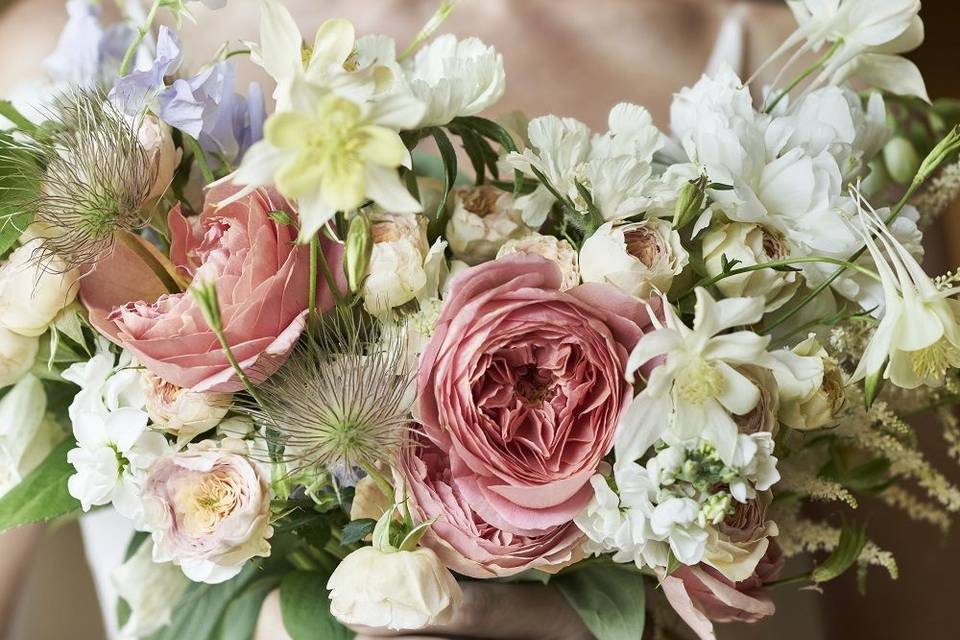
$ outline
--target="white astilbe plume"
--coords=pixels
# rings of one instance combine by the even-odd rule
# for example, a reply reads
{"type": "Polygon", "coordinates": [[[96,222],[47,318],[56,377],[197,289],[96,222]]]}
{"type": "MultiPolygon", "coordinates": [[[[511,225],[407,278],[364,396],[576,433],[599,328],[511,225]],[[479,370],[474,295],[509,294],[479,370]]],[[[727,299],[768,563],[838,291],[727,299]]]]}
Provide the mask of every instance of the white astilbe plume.
{"type": "Polygon", "coordinates": [[[304,338],[281,369],[257,388],[259,403],[240,407],[262,430],[275,453],[290,465],[292,472],[302,469],[325,470],[372,466],[380,462],[389,462],[401,444],[410,421],[413,374],[406,366],[405,339],[402,331],[383,332],[373,321],[338,318],[334,320],[325,320],[318,336],[304,338]]]}

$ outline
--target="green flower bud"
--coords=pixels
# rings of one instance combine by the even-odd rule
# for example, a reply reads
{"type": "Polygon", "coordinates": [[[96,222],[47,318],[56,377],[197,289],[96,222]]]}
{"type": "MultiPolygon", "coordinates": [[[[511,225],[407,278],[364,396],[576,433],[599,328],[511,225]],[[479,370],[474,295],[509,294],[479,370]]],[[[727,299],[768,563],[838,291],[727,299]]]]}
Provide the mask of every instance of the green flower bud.
{"type": "Polygon", "coordinates": [[[687,182],[681,190],[675,208],[673,222],[674,228],[680,229],[695,219],[704,209],[706,197],[707,176],[702,175],[696,179],[687,182]]]}
{"type": "Polygon", "coordinates": [[[351,220],[347,235],[346,242],[344,266],[350,291],[355,292],[359,291],[367,274],[374,244],[371,223],[365,215],[358,215],[351,220]]]}
{"type": "Polygon", "coordinates": [[[919,169],[921,162],[919,155],[911,142],[904,137],[897,137],[890,140],[883,148],[883,157],[889,174],[893,180],[899,184],[907,184],[911,182],[919,169]]]}

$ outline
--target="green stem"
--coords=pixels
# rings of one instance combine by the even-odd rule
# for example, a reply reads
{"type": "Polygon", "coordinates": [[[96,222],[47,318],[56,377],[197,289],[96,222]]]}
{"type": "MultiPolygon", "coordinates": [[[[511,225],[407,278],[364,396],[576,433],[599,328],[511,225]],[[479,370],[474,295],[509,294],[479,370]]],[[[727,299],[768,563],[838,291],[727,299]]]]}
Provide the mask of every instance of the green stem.
{"type": "Polygon", "coordinates": [[[311,336],[314,333],[319,325],[319,319],[317,307],[318,264],[320,252],[319,239],[318,234],[314,234],[310,241],[310,265],[308,299],[309,309],[309,323],[311,336]]]}
{"type": "Polygon", "coordinates": [[[214,182],[216,178],[210,167],[205,154],[203,150],[200,146],[197,140],[188,134],[183,133],[183,141],[192,153],[204,179],[207,184],[214,182]]]}
{"type": "Polygon", "coordinates": [[[147,266],[170,293],[179,293],[184,291],[186,284],[154,255],[152,251],[143,245],[136,236],[126,231],[117,232],[117,237],[121,243],[138,257],[147,266]]]}
{"type": "Polygon", "coordinates": [[[151,28],[161,4],[163,0],[154,0],[145,19],[144,25],[139,28],[135,37],[129,46],[125,54],[118,72],[118,76],[123,77],[128,73],[136,52],[144,38],[151,28]]]}
{"type": "Polygon", "coordinates": [[[811,582],[810,574],[801,574],[765,583],[765,587],[773,587],[802,582],[811,582]]]}
{"type": "Polygon", "coordinates": [[[322,251],[317,251],[316,255],[319,268],[335,302],[339,306],[343,305],[344,301],[332,272],[327,262],[326,257],[322,251]]]}
{"type": "Polygon", "coordinates": [[[843,41],[840,39],[832,45],[830,49],[818,60],[804,71],[781,91],[772,102],[764,107],[763,112],[768,114],[775,108],[778,103],[800,84],[814,73],[823,67],[840,47],[843,41]]]}
{"type": "Polygon", "coordinates": [[[397,58],[397,62],[402,62],[413,54],[422,44],[428,40],[447,18],[454,8],[456,4],[457,0],[444,0],[440,5],[432,16],[422,28],[413,41],[397,58]]]}
{"type": "Polygon", "coordinates": [[[266,406],[260,397],[255,387],[238,362],[227,340],[222,327],[219,323],[208,323],[208,325],[218,339],[226,358],[243,385],[246,391],[263,410],[267,412],[266,406]]]}
{"type": "Polygon", "coordinates": [[[362,468],[375,482],[380,490],[387,499],[391,501],[394,499],[394,488],[380,472],[376,468],[371,465],[363,465],[362,468]]]}

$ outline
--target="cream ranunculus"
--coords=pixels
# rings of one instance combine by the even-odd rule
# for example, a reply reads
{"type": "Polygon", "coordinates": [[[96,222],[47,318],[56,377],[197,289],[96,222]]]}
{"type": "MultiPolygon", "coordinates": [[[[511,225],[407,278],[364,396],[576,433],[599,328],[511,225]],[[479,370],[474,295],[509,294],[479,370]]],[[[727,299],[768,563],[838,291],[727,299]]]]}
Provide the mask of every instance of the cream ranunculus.
{"type": "MultiPolygon", "coordinates": [[[[750,223],[730,222],[713,227],[703,238],[703,256],[708,275],[715,277],[723,272],[722,257],[726,256],[727,262],[740,261],[734,268],[745,267],[786,258],[789,254],[789,247],[783,236],[771,229],[750,223]]],[[[715,284],[726,297],[764,297],[766,312],[778,309],[792,297],[801,283],[796,272],[776,271],[772,269],[762,269],[721,279],[715,284]]]]}
{"type": "Polygon", "coordinates": [[[655,290],[665,293],[669,290],[674,277],[679,275],[688,262],[688,254],[682,247],[679,235],[668,221],[655,218],[639,222],[615,226],[609,222],[604,224],[584,242],[579,258],[581,274],[584,282],[610,283],[628,294],[645,299],[655,290]]]}
{"type": "MultiPolygon", "coordinates": [[[[812,388],[794,389],[788,384],[782,384],[780,393],[781,399],[780,421],[790,428],[807,431],[824,427],[839,413],[845,402],[844,377],[838,365],[827,353],[817,340],[814,334],[810,334],[808,338],[793,348],[792,352],[797,355],[818,358],[822,363],[822,377],[819,384],[812,388]]],[[[778,357],[775,351],[774,357],[778,357]]]]}
{"type": "Polygon", "coordinates": [[[446,235],[455,256],[471,265],[475,265],[494,258],[502,245],[509,240],[521,237],[530,232],[530,228],[523,222],[521,212],[515,207],[512,195],[491,186],[458,188],[453,191],[449,200],[450,216],[446,229],[446,235]]]}
{"type": "Polygon", "coordinates": [[[561,290],[566,290],[578,285],[580,281],[580,272],[577,253],[567,240],[558,239],[552,236],[546,236],[533,232],[521,238],[506,242],[499,250],[496,257],[501,258],[505,256],[518,253],[526,255],[537,255],[556,263],[560,268],[562,275],[561,290]]]}
{"type": "Polygon", "coordinates": [[[151,372],[145,370],[141,378],[147,412],[157,428],[177,437],[179,443],[184,443],[191,440],[198,435],[218,425],[227,413],[232,403],[232,395],[224,393],[201,393],[182,388],[167,382],[151,372]]]}
{"type": "Polygon", "coordinates": [[[339,565],[329,579],[327,587],[330,591],[331,613],[344,624],[359,625],[397,630],[416,629],[449,621],[456,607],[462,603],[462,592],[454,577],[431,549],[419,548],[412,551],[382,551],[373,547],[364,547],[349,554],[339,565]]]}
{"type": "Polygon", "coordinates": [[[39,337],[35,336],[31,337],[20,335],[0,326],[0,388],[14,384],[22,378],[33,366],[39,351],[39,337]]]}
{"type": "Polygon", "coordinates": [[[25,336],[37,336],[43,334],[60,311],[73,302],[78,292],[79,271],[68,267],[60,257],[45,254],[40,239],[34,239],[15,250],[8,261],[0,270],[0,324],[9,330],[25,336]]]}
{"type": "Polygon", "coordinates": [[[154,545],[153,562],[174,562],[193,581],[214,584],[223,582],[237,575],[252,557],[269,557],[271,548],[267,541],[273,534],[270,518],[271,491],[268,476],[257,463],[250,459],[247,443],[229,438],[218,443],[207,441],[189,446],[185,451],[161,458],[151,467],[143,488],[143,529],[151,532],[154,545]]]}
{"type": "Polygon", "coordinates": [[[380,313],[411,301],[427,283],[427,275],[423,265],[428,252],[425,217],[413,214],[392,214],[380,213],[375,216],[371,230],[374,245],[371,253],[367,277],[363,287],[363,296],[366,309],[372,313],[380,313]]]}

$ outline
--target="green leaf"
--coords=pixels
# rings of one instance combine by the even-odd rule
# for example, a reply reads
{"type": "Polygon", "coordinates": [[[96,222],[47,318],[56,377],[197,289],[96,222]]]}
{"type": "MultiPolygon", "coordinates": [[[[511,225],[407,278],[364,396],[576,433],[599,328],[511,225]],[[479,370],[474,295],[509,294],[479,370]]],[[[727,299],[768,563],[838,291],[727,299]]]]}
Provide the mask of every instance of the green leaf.
{"type": "Polygon", "coordinates": [[[557,586],[567,601],[577,612],[591,633],[599,640],[636,640],[643,636],[645,617],[645,589],[643,575],[630,570],[613,567],[588,566],[558,577],[550,582],[557,586]]]}
{"type": "Polygon", "coordinates": [[[811,573],[811,580],[817,583],[823,583],[834,579],[842,574],[856,562],[866,542],[866,527],[844,522],[841,531],[841,535],[838,545],[825,561],[815,568],[811,573]]]}
{"type": "Polygon", "coordinates": [[[34,161],[30,154],[11,139],[8,134],[4,133],[0,135],[0,255],[4,255],[16,242],[35,217],[32,202],[39,192],[39,180],[34,161]]]}
{"type": "Polygon", "coordinates": [[[264,600],[280,583],[280,577],[275,575],[261,577],[251,583],[236,597],[227,606],[216,629],[212,635],[210,640],[250,640],[254,634],[264,600]]]}
{"type": "MultiPolygon", "coordinates": [[[[456,117],[451,123],[455,125],[462,125],[472,129],[485,138],[496,141],[508,152],[516,152],[518,148],[510,133],[497,123],[488,119],[476,116],[456,117]]],[[[524,185],[523,174],[515,169],[514,198],[523,193],[524,185]]]]}
{"type": "Polygon", "coordinates": [[[67,461],[66,456],[68,451],[76,446],[72,438],[68,438],[54,449],[41,464],[18,485],[0,499],[0,532],[13,528],[37,522],[45,522],[68,514],[80,508],[79,502],[68,493],[67,480],[76,471],[67,461]]]}
{"type": "Polygon", "coordinates": [[[281,584],[281,609],[285,629],[293,640],[349,640],[355,636],[337,621],[330,612],[328,592],[325,586],[329,576],[321,572],[305,571],[296,571],[285,576],[281,584]]]}
{"type": "Polygon", "coordinates": [[[26,132],[31,133],[37,130],[37,125],[21,114],[9,100],[0,100],[0,116],[2,116],[14,124],[17,129],[26,132]]]}
{"type": "Polygon", "coordinates": [[[440,128],[432,127],[426,130],[434,139],[439,150],[444,167],[443,180],[443,193],[434,216],[431,220],[429,234],[431,241],[443,235],[447,222],[447,201],[450,191],[453,187],[457,177],[458,167],[456,152],[448,137],[440,128]]]}
{"type": "Polygon", "coordinates": [[[369,518],[365,518],[352,521],[343,527],[341,534],[341,538],[340,545],[347,546],[356,543],[362,540],[372,533],[376,524],[376,520],[369,518]]]}

